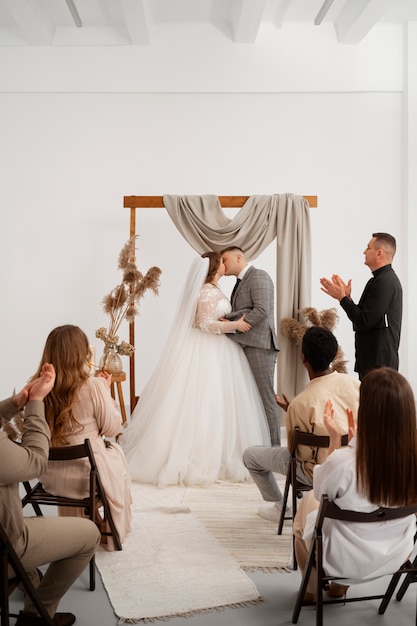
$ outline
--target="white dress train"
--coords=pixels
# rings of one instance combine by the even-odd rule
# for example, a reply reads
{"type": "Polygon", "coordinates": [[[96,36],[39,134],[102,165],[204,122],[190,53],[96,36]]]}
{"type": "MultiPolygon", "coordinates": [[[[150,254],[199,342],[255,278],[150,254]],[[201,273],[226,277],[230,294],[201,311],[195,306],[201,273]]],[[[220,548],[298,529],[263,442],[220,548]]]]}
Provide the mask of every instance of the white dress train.
{"type": "MultiPolygon", "coordinates": [[[[217,480],[244,481],[249,477],[242,461],[242,453],[247,446],[259,444],[270,445],[270,438],[266,418],[257,386],[242,348],[221,332],[223,323],[217,320],[231,309],[229,301],[219,288],[211,284],[201,285],[207,273],[207,259],[199,259],[195,263],[198,270],[192,309],[193,317],[190,322],[190,311],[184,312],[181,304],[169,339],[155,372],[145,387],[130,420],[119,441],[125,453],[133,480],[156,484],[161,488],[171,484],[198,485],[207,486],[217,480]]],[[[182,301],[189,300],[190,283],[188,279],[182,301]]]]}

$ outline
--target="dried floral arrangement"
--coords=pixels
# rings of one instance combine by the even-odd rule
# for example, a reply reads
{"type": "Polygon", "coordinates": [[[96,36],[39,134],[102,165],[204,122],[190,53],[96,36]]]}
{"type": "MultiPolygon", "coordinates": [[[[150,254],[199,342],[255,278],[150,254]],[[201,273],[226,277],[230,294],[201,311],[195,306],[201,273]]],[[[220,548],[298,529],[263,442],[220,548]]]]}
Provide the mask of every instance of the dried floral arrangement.
{"type": "Polygon", "coordinates": [[[135,350],[131,344],[124,341],[119,342],[118,331],[123,321],[131,322],[139,312],[139,303],[146,291],[151,290],[157,296],[159,290],[161,270],[157,267],[151,267],[145,275],[136,267],[135,255],[137,235],[128,240],[119,254],[118,266],[123,272],[122,282],[112,289],[102,300],[103,310],[110,318],[109,328],[101,327],[96,332],[96,337],[102,340],[105,344],[104,353],[104,361],[110,350],[114,350],[121,355],[131,356],[135,350]]]}
{"type": "MultiPolygon", "coordinates": [[[[306,330],[311,326],[317,326],[324,327],[332,332],[337,324],[339,317],[335,308],[327,309],[320,311],[312,307],[307,307],[301,310],[302,315],[306,318],[308,323],[304,324],[293,318],[284,318],[281,323],[280,327],[282,334],[294,340],[297,345],[301,344],[302,338],[306,330]]],[[[347,373],[346,360],[344,360],[344,354],[339,344],[337,354],[331,365],[331,371],[336,371],[342,373],[347,373]]]]}

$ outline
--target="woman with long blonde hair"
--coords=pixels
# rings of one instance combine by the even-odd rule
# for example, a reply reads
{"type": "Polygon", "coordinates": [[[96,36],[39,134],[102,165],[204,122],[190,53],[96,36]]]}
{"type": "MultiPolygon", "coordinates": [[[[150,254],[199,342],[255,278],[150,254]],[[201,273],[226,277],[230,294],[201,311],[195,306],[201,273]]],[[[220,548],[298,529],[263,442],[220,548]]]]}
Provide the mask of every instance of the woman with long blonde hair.
{"type": "MultiPolygon", "coordinates": [[[[51,446],[77,445],[84,442],[87,437],[90,441],[115,525],[122,541],[131,528],[131,508],[130,477],[123,451],[114,441],[105,441],[105,437],[114,438],[121,432],[122,426],[121,416],[110,393],[111,376],[106,373],[96,377],[89,376],[91,355],[87,336],[79,327],[72,325],[63,325],[52,330],[46,341],[39,367],[33,378],[37,378],[44,363],[52,363],[56,372],[55,386],[45,400],[45,415],[51,431],[51,446]]],[[[89,466],[82,460],[71,462],[54,462],[40,479],[44,487],[48,492],[69,497],[87,497],[89,490],[89,466]]],[[[114,547],[109,540],[108,549],[114,547]]],[[[65,510],[60,510],[60,514],[66,514],[65,510]]]]}

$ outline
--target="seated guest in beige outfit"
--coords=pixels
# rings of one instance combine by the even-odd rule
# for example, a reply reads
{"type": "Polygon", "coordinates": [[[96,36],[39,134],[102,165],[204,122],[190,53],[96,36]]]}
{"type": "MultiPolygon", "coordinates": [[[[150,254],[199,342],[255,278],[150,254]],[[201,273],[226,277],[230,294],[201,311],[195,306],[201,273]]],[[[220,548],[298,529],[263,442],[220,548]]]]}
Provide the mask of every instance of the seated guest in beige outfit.
{"type": "MultiPolygon", "coordinates": [[[[346,408],[351,408],[355,416],[358,408],[360,383],[357,378],[331,370],[330,366],[337,354],[338,344],[333,334],[325,328],[313,326],[307,329],[303,337],[301,349],[301,360],[308,373],[310,380],[305,389],[288,404],[277,400],[280,406],[287,409],[286,418],[287,448],[279,447],[251,446],[243,452],[243,461],[266,502],[260,505],[258,515],[273,522],[279,522],[282,506],[282,495],[273,473],[287,474],[295,426],[303,431],[320,435],[328,435],[323,423],[323,416],[326,402],[330,397],[333,403],[335,420],[342,433],[348,433],[346,408]]],[[[324,461],[328,453],[327,449],[319,449],[316,455],[308,446],[300,446],[296,453],[297,459],[297,477],[300,482],[312,486],[313,466],[324,461]]]]}
{"type": "MultiPolygon", "coordinates": [[[[87,437],[90,441],[115,525],[122,542],[131,528],[131,507],[130,476],[124,453],[118,444],[113,441],[105,442],[104,437],[116,437],[121,431],[122,419],[110,392],[111,376],[105,373],[101,376],[93,377],[89,375],[89,362],[91,358],[87,336],[79,327],[71,325],[63,325],[52,330],[47,339],[41,361],[53,363],[56,371],[56,380],[54,388],[45,400],[45,415],[51,430],[52,446],[76,445],[84,442],[87,437]]],[[[78,498],[88,497],[89,492],[89,462],[85,460],[52,462],[40,479],[44,487],[49,493],[78,498]]],[[[64,510],[60,508],[60,515],[84,514],[82,510],[72,509],[64,510]]],[[[108,539],[107,549],[114,549],[113,541],[108,539]]]]}
{"type": "MultiPolygon", "coordinates": [[[[417,440],[415,399],[408,381],[395,370],[388,368],[377,368],[365,375],[361,383],[357,427],[349,410],[349,445],[341,448],[341,434],[335,421],[332,401],[327,402],[324,413],[324,423],[330,437],[329,453],[325,462],[314,467],[313,488],[302,501],[294,520],[295,549],[301,572],[305,571],[320,499],[324,493],[343,510],[370,512],[381,506],[394,508],[417,503],[417,440]]],[[[347,523],[329,519],[323,525],[323,567],[327,575],[361,581],[392,573],[405,562],[413,550],[416,521],[415,514],[402,519],[373,524],[371,533],[362,523],[347,523]]],[[[347,586],[332,582],[328,591],[331,597],[343,597],[347,591],[347,586]]],[[[313,601],[316,589],[315,573],[311,574],[304,599],[313,601]]]]}
{"type": "MultiPolygon", "coordinates": [[[[69,626],[75,622],[75,616],[71,613],[56,613],[57,607],[62,597],[88,564],[100,541],[100,534],[95,524],[89,520],[78,518],[73,519],[54,517],[24,517],[19,492],[19,482],[35,479],[47,468],[50,439],[50,430],[45,419],[43,400],[54,386],[55,374],[52,364],[44,364],[40,370],[40,375],[12,398],[0,402],[0,416],[8,421],[25,405],[22,440],[20,446],[9,439],[4,431],[0,430],[0,521],[22,564],[37,589],[41,601],[57,626],[69,626]],[[37,567],[49,563],[45,574],[41,580],[37,567]]],[[[44,622],[37,613],[29,596],[25,596],[24,609],[17,618],[16,626],[41,626],[44,622]]]]}

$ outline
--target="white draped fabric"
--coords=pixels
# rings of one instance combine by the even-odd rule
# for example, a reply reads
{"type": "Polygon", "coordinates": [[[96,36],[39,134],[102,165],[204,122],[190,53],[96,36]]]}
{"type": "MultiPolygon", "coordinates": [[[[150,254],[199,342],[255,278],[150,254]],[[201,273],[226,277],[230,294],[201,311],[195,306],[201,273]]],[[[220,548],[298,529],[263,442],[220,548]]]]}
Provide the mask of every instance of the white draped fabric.
{"type": "Polygon", "coordinates": [[[163,195],[163,201],[168,213],[179,231],[193,248],[200,254],[208,250],[220,250],[231,245],[237,245],[243,249],[248,260],[255,259],[276,237],[277,243],[276,272],[276,301],[277,333],[279,337],[278,376],[277,392],[292,397],[304,389],[306,381],[305,370],[300,361],[299,348],[290,340],[280,334],[280,323],[283,318],[288,317],[300,318],[300,311],[307,306],[311,306],[311,240],[309,204],[302,196],[291,194],[252,195],[231,220],[225,214],[216,195],[190,196],[163,195]]]}

